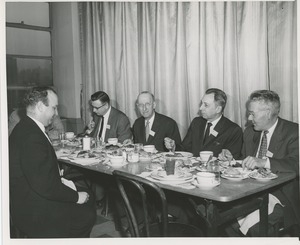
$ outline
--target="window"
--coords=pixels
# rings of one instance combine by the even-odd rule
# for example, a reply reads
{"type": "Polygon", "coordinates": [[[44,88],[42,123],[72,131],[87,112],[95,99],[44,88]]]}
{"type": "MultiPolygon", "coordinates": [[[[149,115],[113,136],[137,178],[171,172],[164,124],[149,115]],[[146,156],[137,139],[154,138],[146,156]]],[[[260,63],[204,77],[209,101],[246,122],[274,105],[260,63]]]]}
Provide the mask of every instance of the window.
{"type": "Polygon", "coordinates": [[[50,16],[51,6],[49,3],[27,2],[11,2],[6,4],[6,55],[7,67],[8,111],[9,113],[15,108],[19,107],[24,94],[28,89],[34,86],[53,86],[52,67],[51,38],[51,33],[52,29],[50,16]]]}

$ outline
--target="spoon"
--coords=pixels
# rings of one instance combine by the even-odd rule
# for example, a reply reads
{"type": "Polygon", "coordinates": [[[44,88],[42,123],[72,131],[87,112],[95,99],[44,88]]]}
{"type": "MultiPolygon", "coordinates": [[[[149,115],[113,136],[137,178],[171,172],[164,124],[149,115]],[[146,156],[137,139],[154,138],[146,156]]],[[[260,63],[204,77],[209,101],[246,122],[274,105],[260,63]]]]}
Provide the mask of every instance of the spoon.
{"type": "Polygon", "coordinates": [[[209,163],[213,156],[211,155],[210,155],[207,161],[204,165],[206,168],[208,163],[209,163]]]}

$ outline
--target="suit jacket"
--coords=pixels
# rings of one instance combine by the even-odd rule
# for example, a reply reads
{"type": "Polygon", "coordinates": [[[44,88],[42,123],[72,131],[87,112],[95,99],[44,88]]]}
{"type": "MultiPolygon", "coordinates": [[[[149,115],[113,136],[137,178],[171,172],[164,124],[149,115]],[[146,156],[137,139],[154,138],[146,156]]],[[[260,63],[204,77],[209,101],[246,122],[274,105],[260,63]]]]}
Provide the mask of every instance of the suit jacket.
{"type": "MultiPolygon", "coordinates": [[[[132,139],[132,134],[128,117],[122,112],[118,110],[113,107],[111,107],[111,111],[109,116],[108,118],[106,132],[104,141],[107,142],[108,137],[109,138],[118,138],[118,142],[123,143],[124,140],[128,139],[132,139]]],[[[93,131],[90,134],[91,137],[96,137],[97,135],[98,130],[100,121],[101,121],[99,116],[95,116],[94,118],[95,122],[95,126],[93,131]]]]}
{"type": "MultiPolygon", "coordinates": [[[[284,221],[286,228],[296,223],[300,224],[300,218],[299,187],[299,128],[298,124],[279,118],[278,117],[278,122],[273,134],[268,148],[271,171],[275,173],[286,172],[293,172],[297,174],[297,179],[272,192],[273,195],[277,197],[286,208],[284,208],[284,221]]],[[[244,158],[248,156],[256,156],[260,140],[261,131],[255,131],[251,125],[244,131],[244,140],[242,153],[244,158]]]]}
{"type": "Polygon", "coordinates": [[[175,140],[176,144],[177,145],[181,143],[181,139],[177,124],[173,119],[164,115],[155,112],[155,117],[152,126],[151,131],[153,131],[154,135],[150,134],[147,141],[146,142],[145,129],[145,118],[143,117],[138,118],[134,123],[133,128],[133,132],[134,142],[137,143],[141,143],[144,145],[155,145],[155,148],[159,151],[169,151],[165,148],[164,143],[164,138],[167,137],[171,138],[171,139],[175,140]]]}
{"type": "Polygon", "coordinates": [[[199,151],[213,151],[215,157],[224,149],[228,149],[236,160],[240,155],[242,144],[242,137],[243,135],[241,127],[234,123],[225,117],[223,115],[214,128],[217,133],[217,135],[210,134],[204,145],[203,146],[203,141],[207,120],[202,117],[197,117],[193,119],[186,135],[184,139],[180,148],[187,151],[192,152],[194,156],[199,156],[199,151]]]}
{"type": "Polygon", "coordinates": [[[32,119],[26,116],[16,126],[9,138],[10,196],[10,212],[15,225],[31,237],[65,237],[69,234],[70,221],[70,205],[77,205],[78,197],[77,192],[62,184],[55,152],[51,144],[46,136],[32,119]]]}

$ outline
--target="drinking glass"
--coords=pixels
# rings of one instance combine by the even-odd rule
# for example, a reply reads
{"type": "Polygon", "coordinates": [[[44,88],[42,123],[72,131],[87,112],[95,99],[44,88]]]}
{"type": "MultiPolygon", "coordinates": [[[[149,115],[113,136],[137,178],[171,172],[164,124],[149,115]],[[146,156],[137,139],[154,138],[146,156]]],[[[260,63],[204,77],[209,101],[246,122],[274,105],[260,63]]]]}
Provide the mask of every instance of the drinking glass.
{"type": "Polygon", "coordinates": [[[135,144],[134,145],[134,151],[139,153],[143,148],[143,144],[141,143],[137,143],[135,144]]]}
{"type": "Polygon", "coordinates": [[[219,161],[215,160],[214,161],[210,161],[208,164],[207,169],[207,171],[214,174],[215,176],[215,181],[218,183],[220,183],[220,168],[219,161]]]}

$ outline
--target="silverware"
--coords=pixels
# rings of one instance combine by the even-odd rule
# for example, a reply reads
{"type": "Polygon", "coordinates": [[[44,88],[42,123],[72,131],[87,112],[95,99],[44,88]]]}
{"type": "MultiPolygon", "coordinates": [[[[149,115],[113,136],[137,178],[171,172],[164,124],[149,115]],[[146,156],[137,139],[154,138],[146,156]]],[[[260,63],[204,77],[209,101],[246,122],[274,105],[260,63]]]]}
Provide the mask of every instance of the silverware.
{"type": "Polygon", "coordinates": [[[204,165],[206,168],[208,163],[209,163],[213,156],[211,155],[210,155],[206,163],[204,163],[204,165]]]}

